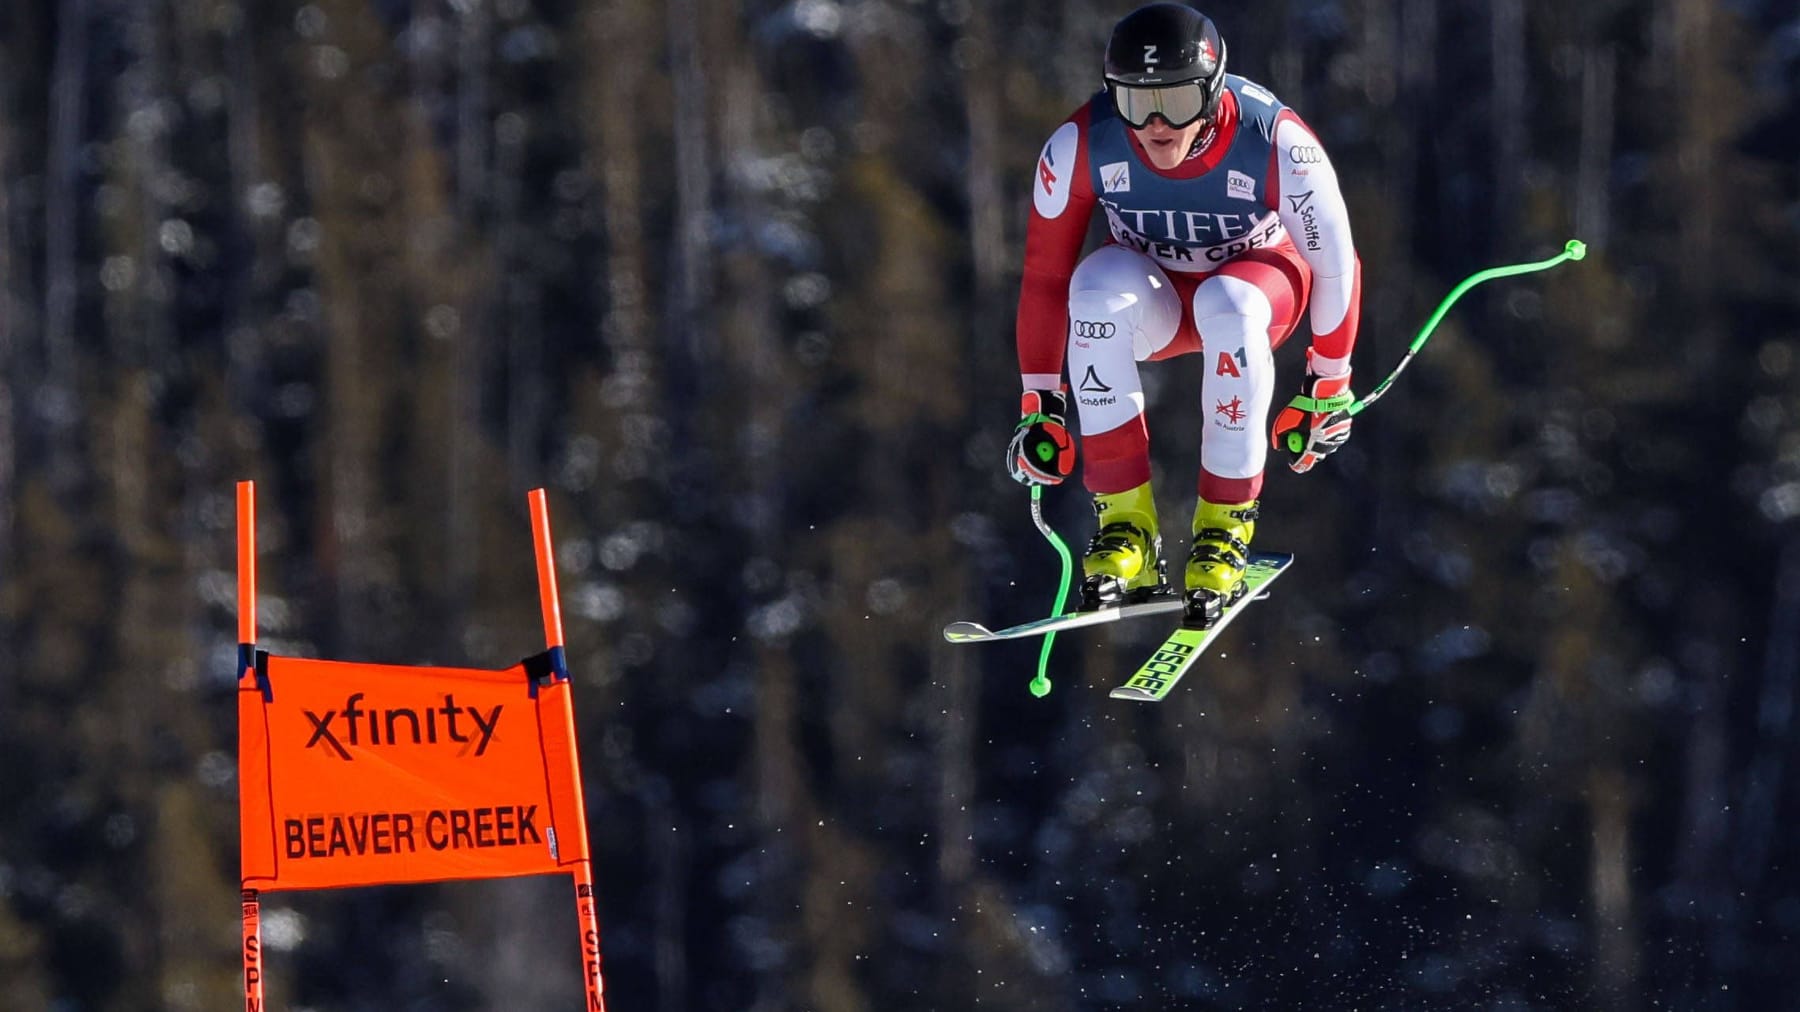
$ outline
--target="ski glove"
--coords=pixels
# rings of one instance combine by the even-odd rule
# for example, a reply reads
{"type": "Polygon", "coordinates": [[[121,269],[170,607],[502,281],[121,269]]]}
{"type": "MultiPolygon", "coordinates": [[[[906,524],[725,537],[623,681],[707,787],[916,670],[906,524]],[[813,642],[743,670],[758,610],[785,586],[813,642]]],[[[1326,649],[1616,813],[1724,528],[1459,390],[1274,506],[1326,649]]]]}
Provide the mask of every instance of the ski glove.
{"type": "Polygon", "coordinates": [[[1322,377],[1313,373],[1312,354],[1309,348],[1306,371],[1301,393],[1279,412],[1272,427],[1271,443],[1277,451],[1286,451],[1292,471],[1303,473],[1336,450],[1349,438],[1353,418],[1347,410],[1355,399],[1350,389],[1351,374],[1348,370],[1339,377],[1322,377]]]}
{"type": "Polygon", "coordinates": [[[1072,473],[1075,459],[1075,446],[1066,425],[1068,402],[1066,390],[1026,390],[1022,396],[1021,417],[1007,450],[1008,469],[1014,480],[1026,485],[1057,485],[1072,473]]]}

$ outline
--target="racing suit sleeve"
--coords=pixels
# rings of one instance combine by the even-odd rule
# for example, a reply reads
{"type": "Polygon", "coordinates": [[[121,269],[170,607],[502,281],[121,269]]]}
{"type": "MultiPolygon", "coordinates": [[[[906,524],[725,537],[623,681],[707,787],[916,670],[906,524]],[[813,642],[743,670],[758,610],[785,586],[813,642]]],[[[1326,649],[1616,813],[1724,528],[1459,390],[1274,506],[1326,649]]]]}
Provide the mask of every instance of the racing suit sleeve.
{"type": "Polygon", "coordinates": [[[1016,340],[1022,387],[1026,390],[1053,390],[1061,387],[1068,328],[1068,286],[1078,260],[1096,200],[1089,176],[1086,146],[1088,108],[1084,105],[1051,135],[1034,167],[1032,206],[1027,228],[1022,278],[1016,322],[1016,340]]]}
{"type": "Polygon", "coordinates": [[[1360,312],[1360,261],[1355,249],[1347,210],[1333,166],[1319,141],[1301,119],[1290,110],[1283,110],[1276,124],[1271,171],[1276,177],[1264,190],[1275,198],[1274,208],[1314,276],[1308,316],[1313,334],[1313,367],[1320,376],[1341,376],[1350,369],[1349,359],[1357,337],[1360,312]]]}

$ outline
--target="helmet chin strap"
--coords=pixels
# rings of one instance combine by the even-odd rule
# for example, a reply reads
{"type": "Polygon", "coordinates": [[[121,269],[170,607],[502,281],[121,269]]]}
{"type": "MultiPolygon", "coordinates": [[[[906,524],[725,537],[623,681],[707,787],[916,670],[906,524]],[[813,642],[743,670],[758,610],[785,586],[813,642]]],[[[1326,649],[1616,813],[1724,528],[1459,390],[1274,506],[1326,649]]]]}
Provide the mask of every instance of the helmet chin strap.
{"type": "Polygon", "coordinates": [[[1218,133],[1218,127],[1216,119],[1196,136],[1183,160],[1192,160],[1208,149],[1216,138],[1218,133]]]}

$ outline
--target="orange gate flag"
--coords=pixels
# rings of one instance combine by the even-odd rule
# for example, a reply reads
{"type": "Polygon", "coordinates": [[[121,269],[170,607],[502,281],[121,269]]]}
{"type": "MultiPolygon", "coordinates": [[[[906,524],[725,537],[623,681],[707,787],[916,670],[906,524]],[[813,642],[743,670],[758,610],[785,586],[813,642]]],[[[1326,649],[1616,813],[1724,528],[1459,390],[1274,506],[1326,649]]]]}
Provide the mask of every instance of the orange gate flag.
{"type": "Polygon", "coordinates": [[[272,656],[258,651],[255,676],[239,682],[242,870],[245,889],[294,890],[566,872],[590,858],[577,767],[569,682],[551,677],[553,660],[547,653],[502,671],[381,665],[272,656]]]}
{"type": "Polygon", "coordinates": [[[239,799],[243,981],[246,1012],[265,1012],[260,892],[503,877],[567,871],[574,883],[587,1012],[606,1012],[598,921],[546,498],[540,487],[529,494],[546,650],[502,671],[384,665],[275,656],[256,648],[256,536],[254,484],[245,480],[237,486],[239,647],[238,652],[239,799]]]}

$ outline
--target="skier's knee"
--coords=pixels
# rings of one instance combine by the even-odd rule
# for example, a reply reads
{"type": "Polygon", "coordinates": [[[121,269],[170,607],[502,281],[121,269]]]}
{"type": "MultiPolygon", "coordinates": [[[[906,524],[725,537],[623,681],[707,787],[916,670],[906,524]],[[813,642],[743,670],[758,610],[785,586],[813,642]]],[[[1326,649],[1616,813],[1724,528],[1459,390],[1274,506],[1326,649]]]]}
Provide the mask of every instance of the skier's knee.
{"type": "MultiPolygon", "coordinates": [[[[1137,302],[1130,294],[1104,290],[1079,290],[1070,292],[1069,313],[1071,320],[1082,321],[1111,321],[1118,324],[1124,324],[1134,315],[1131,311],[1137,302]]],[[[1077,333],[1076,337],[1113,336],[1113,334],[1099,335],[1077,333]]]]}
{"type": "Polygon", "coordinates": [[[1071,299],[1083,292],[1109,292],[1123,305],[1142,299],[1151,288],[1151,272],[1154,268],[1154,264],[1142,255],[1115,245],[1105,245],[1091,253],[1078,264],[1070,282],[1071,299]]]}
{"type": "Polygon", "coordinates": [[[1193,297],[1193,312],[1196,322],[1202,322],[1216,317],[1233,316],[1244,318],[1255,330],[1266,330],[1273,318],[1273,307],[1266,293],[1253,283],[1236,277],[1220,276],[1208,279],[1198,286],[1193,297]]]}

